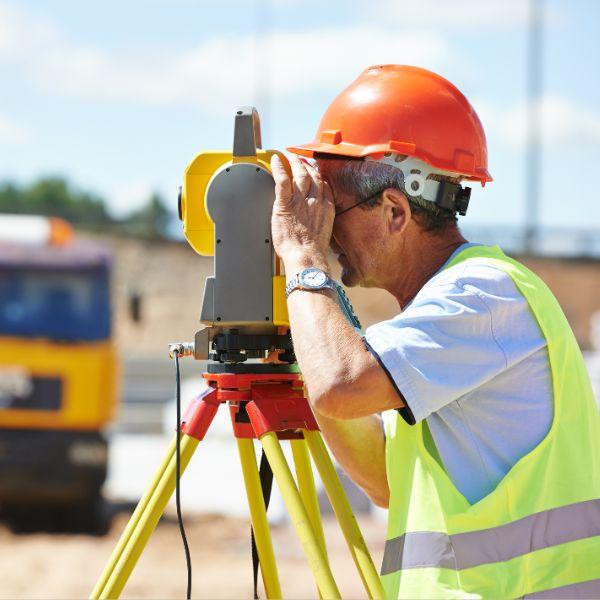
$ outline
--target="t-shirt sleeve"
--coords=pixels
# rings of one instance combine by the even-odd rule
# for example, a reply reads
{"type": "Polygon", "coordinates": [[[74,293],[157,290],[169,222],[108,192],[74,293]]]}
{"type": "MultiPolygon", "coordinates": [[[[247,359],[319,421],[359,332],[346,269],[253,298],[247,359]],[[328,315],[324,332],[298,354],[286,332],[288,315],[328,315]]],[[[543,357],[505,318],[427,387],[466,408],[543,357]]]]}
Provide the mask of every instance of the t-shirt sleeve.
{"type": "Polygon", "coordinates": [[[454,282],[446,284],[424,288],[404,311],[393,319],[379,323],[368,328],[365,334],[365,342],[391,380],[407,406],[401,413],[405,420],[410,424],[421,421],[436,411],[485,383],[507,368],[507,356],[495,335],[490,306],[478,291],[454,282]]]}

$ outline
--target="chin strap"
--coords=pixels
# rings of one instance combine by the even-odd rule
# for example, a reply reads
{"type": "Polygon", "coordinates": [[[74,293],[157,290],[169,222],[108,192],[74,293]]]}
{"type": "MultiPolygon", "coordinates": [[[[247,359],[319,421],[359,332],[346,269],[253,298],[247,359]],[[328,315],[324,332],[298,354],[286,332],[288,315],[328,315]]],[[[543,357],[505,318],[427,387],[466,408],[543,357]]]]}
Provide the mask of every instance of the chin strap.
{"type": "Polygon", "coordinates": [[[418,197],[464,216],[468,208],[471,192],[471,188],[444,181],[438,181],[428,177],[433,174],[456,178],[462,175],[457,173],[435,169],[426,163],[418,159],[404,155],[389,153],[378,159],[369,157],[365,159],[383,163],[401,171],[404,179],[404,191],[408,197],[418,197]]]}

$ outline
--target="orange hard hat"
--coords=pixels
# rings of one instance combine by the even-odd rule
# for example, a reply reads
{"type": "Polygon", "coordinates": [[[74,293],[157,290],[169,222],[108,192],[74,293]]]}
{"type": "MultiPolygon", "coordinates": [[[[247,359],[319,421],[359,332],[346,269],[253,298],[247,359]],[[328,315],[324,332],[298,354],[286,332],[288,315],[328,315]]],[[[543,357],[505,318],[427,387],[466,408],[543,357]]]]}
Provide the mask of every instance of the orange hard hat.
{"type": "Polygon", "coordinates": [[[493,180],[487,169],[487,151],[485,135],[480,121],[472,106],[460,91],[443,77],[422,68],[402,65],[376,65],[368,68],[334,99],[322,118],[313,142],[287,148],[291,152],[310,157],[318,153],[351,157],[373,157],[391,152],[415,157],[437,169],[462,175],[467,179],[484,183],[493,180]]]}

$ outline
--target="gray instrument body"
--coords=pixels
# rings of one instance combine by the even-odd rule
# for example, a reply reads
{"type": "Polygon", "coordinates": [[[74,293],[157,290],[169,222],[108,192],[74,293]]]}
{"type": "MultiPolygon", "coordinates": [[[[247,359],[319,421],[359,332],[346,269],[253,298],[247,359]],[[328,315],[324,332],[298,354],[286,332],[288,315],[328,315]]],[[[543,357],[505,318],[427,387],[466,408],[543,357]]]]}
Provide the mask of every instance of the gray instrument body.
{"type": "MultiPolygon", "coordinates": [[[[200,321],[212,327],[238,326],[272,330],[274,255],[271,233],[271,216],[275,195],[273,177],[268,170],[256,164],[243,162],[224,166],[215,173],[207,188],[206,205],[209,214],[215,225],[214,276],[206,279],[200,321]]],[[[256,109],[245,106],[237,111],[234,134],[234,156],[256,156],[256,148],[260,146],[260,126],[256,109]]]]}

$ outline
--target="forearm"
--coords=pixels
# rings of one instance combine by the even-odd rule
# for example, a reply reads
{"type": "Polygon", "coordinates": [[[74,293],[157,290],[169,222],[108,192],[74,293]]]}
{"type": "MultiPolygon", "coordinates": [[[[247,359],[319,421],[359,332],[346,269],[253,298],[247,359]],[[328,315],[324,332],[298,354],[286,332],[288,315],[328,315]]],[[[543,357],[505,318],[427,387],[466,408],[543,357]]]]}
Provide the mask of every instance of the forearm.
{"type": "Polygon", "coordinates": [[[379,506],[387,508],[389,504],[389,490],[385,465],[385,440],[382,419],[377,414],[359,419],[343,420],[331,419],[315,413],[324,438],[339,464],[348,476],[367,493],[373,502],[379,506]]]}
{"type": "MultiPolygon", "coordinates": [[[[348,321],[339,306],[336,292],[330,289],[318,290],[310,290],[295,289],[288,298],[288,308],[294,348],[311,400],[315,402],[315,408],[319,413],[318,399],[330,397],[333,392],[349,388],[357,381],[362,363],[368,354],[360,335],[348,321]]],[[[307,266],[299,264],[291,267],[285,265],[289,278],[307,266]]],[[[311,261],[311,266],[316,266],[327,272],[328,264],[311,261]]],[[[350,418],[364,415],[349,415],[344,418],[350,418]]]]}
{"type": "Polygon", "coordinates": [[[339,307],[333,291],[327,290],[313,292],[298,290],[294,292],[295,298],[291,298],[290,321],[294,348],[310,397],[316,401],[331,394],[333,388],[341,389],[352,384],[358,370],[358,357],[366,351],[359,335],[347,321],[339,307]]]}
{"type": "MultiPolygon", "coordinates": [[[[338,303],[337,292],[328,289],[320,290],[309,290],[295,289],[288,298],[288,309],[294,348],[314,410],[326,417],[340,419],[358,419],[390,409],[402,407],[403,401],[378,363],[366,347],[359,332],[348,322],[338,303]]],[[[306,257],[306,262],[286,262],[288,278],[308,266],[314,266],[326,271],[328,267],[325,258],[306,257]]]]}
{"type": "MultiPolygon", "coordinates": [[[[389,492],[385,467],[385,443],[381,417],[374,413],[378,408],[370,406],[372,397],[367,393],[361,393],[360,373],[366,359],[372,359],[363,343],[360,335],[348,321],[339,307],[336,293],[330,290],[315,291],[295,290],[287,299],[294,347],[308,391],[309,398],[326,442],[342,468],[354,482],[362,488],[377,505],[387,507],[389,500],[389,492]],[[356,392],[358,392],[360,406],[353,408],[356,403],[356,392]],[[325,407],[329,411],[327,415],[322,412],[325,407]],[[342,416],[343,420],[331,416],[342,416]]],[[[292,276],[308,265],[289,266],[288,274],[292,276]]],[[[316,266],[326,271],[327,264],[311,262],[310,266],[316,266]]]]}

